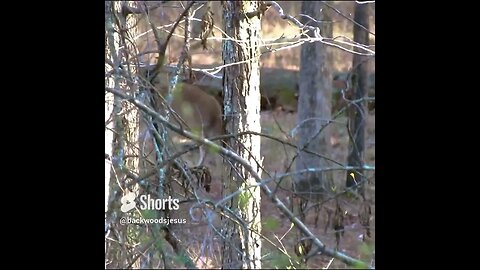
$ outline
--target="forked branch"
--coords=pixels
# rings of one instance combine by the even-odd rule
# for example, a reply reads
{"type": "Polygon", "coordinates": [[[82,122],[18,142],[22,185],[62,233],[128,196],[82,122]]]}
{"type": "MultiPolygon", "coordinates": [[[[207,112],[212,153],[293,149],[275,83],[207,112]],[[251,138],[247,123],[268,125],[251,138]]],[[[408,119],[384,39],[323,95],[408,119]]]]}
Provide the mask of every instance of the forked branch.
{"type": "Polygon", "coordinates": [[[166,126],[179,134],[200,144],[204,144],[215,151],[217,151],[224,156],[237,162],[243,166],[256,180],[262,191],[287,218],[307,237],[310,238],[317,247],[319,252],[338,259],[348,265],[357,267],[368,268],[368,264],[364,262],[332,249],[326,247],[326,245],[312,233],[308,227],[296,217],[280,199],[270,189],[267,185],[261,185],[262,179],[248,162],[233,152],[216,144],[211,141],[172,124],[161,115],[157,113],[143,103],[133,97],[126,94],[118,90],[106,87],[105,90],[128,101],[136,106],[141,110],[156,120],[161,122],[166,126]]]}

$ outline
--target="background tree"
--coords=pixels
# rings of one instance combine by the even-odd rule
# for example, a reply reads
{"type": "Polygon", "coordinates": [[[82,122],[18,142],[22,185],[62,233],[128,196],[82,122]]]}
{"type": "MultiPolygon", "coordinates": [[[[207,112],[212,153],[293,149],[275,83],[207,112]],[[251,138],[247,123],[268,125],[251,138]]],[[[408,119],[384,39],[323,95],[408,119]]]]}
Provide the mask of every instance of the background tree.
{"type": "MultiPolygon", "coordinates": [[[[302,222],[306,222],[307,208],[310,201],[321,201],[327,194],[331,193],[331,180],[330,173],[321,171],[321,169],[327,167],[328,163],[325,159],[319,158],[318,154],[326,156],[331,153],[329,145],[329,125],[331,117],[331,65],[328,47],[320,42],[304,43],[301,48],[299,79],[298,83],[299,89],[296,135],[297,140],[298,154],[295,165],[296,171],[294,178],[294,199],[292,203],[292,209],[295,215],[300,217],[302,222]]],[[[315,27],[315,31],[320,30],[320,35],[327,37],[332,37],[332,29],[331,22],[326,10],[320,1],[303,1],[301,9],[302,17],[300,22],[306,25],[315,27]]],[[[312,248],[312,239],[304,239],[301,233],[297,233],[297,242],[294,250],[298,256],[305,258],[312,248]]],[[[307,35],[314,36],[314,31],[310,30],[307,35]]]]}
{"type": "MultiPolygon", "coordinates": [[[[343,113],[351,102],[347,102],[334,116],[314,116],[298,123],[296,107],[286,108],[295,98],[295,85],[308,84],[307,79],[328,89],[329,78],[322,78],[324,74],[350,68],[352,56],[360,52],[374,56],[374,48],[354,43],[351,37],[355,22],[351,15],[357,2],[321,1],[321,7],[302,7],[302,2],[289,2],[187,1],[139,1],[137,7],[118,8],[112,14],[111,33],[117,35],[116,56],[119,60],[114,64],[113,56],[106,51],[106,65],[113,70],[106,70],[106,92],[114,94],[119,105],[133,105],[141,110],[141,171],[125,170],[126,166],[113,166],[109,207],[110,229],[106,234],[106,253],[107,267],[158,268],[252,268],[256,267],[279,268],[342,268],[348,266],[366,267],[372,259],[372,241],[363,241],[357,209],[363,205],[345,194],[345,189],[330,190],[330,172],[342,174],[334,178],[337,187],[344,184],[347,170],[359,168],[347,166],[348,134],[343,113]],[[118,213],[118,203],[126,187],[140,187],[139,194],[149,194],[153,199],[169,197],[180,199],[180,210],[137,210],[131,213],[118,213]],[[313,61],[310,72],[315,78],[305,76],[298,81],[300,57],[308,58],[308,53],[301,54],[301,47],[313,44],[327,46],[344,57],[330,65],[328,48],[324,61],[313,61]],[[193,126],[199,123],[208,124],[211,115],[227,119],[228,134],[216,138],[204,139],[193,126]],[[306,204],[298,203],[295,214],[285,206],[292,200],[291,182],[307,170],[314,176],[304,175],[302,200],[321,199],[303,208],[306,204]],[[202,83],[206,77],[217,79],[225,111],[219,110],[214,98],[200,99],[207,91],[201,87],[194,92],[189,83],[202,83]],[[184,224],[132,224],[122,227],[116,222],[120,215],[146,218],[187,218],[184,224]],[[321,122],[304,144],[321,142],[331,144],[317,150],[303,149],[300,142],[293,138],[304,125],[311,122],[321,122]],[[138,58],[166,72],[154,80],[150,71],[138,77],[129,73],[129,65],[137,65],[138,58]],[[264,89],[275,103],[273,110],[262,108],[262,114],[258,116],[258,67],[256,63],[260,57],[263,68],[260,72],[260,95],[264,89]],[[133,38],[127,34],[119,16],[128,17],[138,15],[140,33],[133,38]],[[210,156],[224,159],[223,167],[211,160],[200,166],[192,165],[197,161],[199,144],[210,150],[210,156]],[[300,152],[318,163],[300,171],[294,166],[300,152]],[[188,114],[177,113],[183,108],[196,108],[201,118],[187,123],[188,114]],[[179,108],[171,100],[180,97],[173,91],[180,91],[191,98],[179,108]],[[196,75],[192,77],[181,69],[190,59],[196,75]],[[262,16],[262,40],[249,38],[260,33],[260,26],[244,26],[259,21],[262,16]],[[303,264],[294,254],[303,247],[303,264]],[[309,10],[325,12],[322,17],[315,17],[309,10]],[[311,215],[319,205],[321,215],[311,215]],[[260,208],[259,188],[263,193],[260,208]],[[322,199],[326,191],[330,200],[322,199]],[[128,91],[138,86],[141,91],[128,91]],[[224,145],[214,144],[223,139],[224,145]],[[363,49],[353,53],[355,47],[363,49]]],[[[371,178],[368,171],[375,171],[374,166],[363,166],[370,184],[366,196],[374,199],[374,174],[371,178]]],[[[367,134],[369,142],[374,138],[374,111],[367,115],[367,134]]],[[[366,164],[374,164],[374,144],[366,144],[366,164]]],[[[117,162],[116,154],[127,161],[129,155],[122,156],[123,149],[110,155],[117,162]]],[[[123,134],[124,148],[133,145],[123,134]]],[[[131,124],[123,117],[119,117],[124,126],[131,124]]],[[[319,104],[323,96],[311,99],[319,104]]],[[[302,69],[309,69],[306,59],[302,69]]],[[[318,59],[315,49],[310,55],[318,59]]],[[[317,89],[311,95],[322,93],[317,89]]]]}
{"type": "MultiPolygon", "coordinates": [[[[320,158],[316,155],[305,151],[308,150],[315,153],[327,155],[329,152],[329,129],[327,126],[331,118],[331,76],[327,46],[320,42],[315,42],[311,43],[305,43],[301,48],[301,60],[300,64],[298,110],[296,135],[299,143],[297,143],[299,152],[296,162],[296,170],[303,173],[298,173],[295,178],[295,192],[305,198],[313,198],[319,195],[324,195],[330,188],[326,178],[326,174],[318,171],[307,171],[310,169],[315,169],[326,167],[329,163],[324,159],[320,158]]],[[[321,35],[328,37],[331,30],[331,23],[327,15],[327,9],[323,8],[321,1],[302,1],[302,13],[311,17],[302,16],[301,22],[307,25],[319,27],[321,35]]],[[[313,35],[311,29],[308,34],[313,35]]]]}
{"type": "MultiPolygon", "coordinates": [[[[349,104],[348,111],[348,131],[350,136],[349,149],[347,164],[356,167],[363,167],[364,163],[365,143],[365,138],[366,106],[366,97],[368,86],[368,57],[358,54],[354,54],[352,64],[352,71],[350,75],[350,87],[347,91],[347,98],[354,101],[349,104]]],[[[368,15],[369,6],[365,4],[357,4],[354,13],[354,20],[357,24],[354,25],[353,30],[354,41],[365,45],[369,45],[369,13],[368,15]]],[[[362,170],[348,170],[347,174],[346,183],[347,188],[359,189],[360,193],[364,193],[365,178],[362,170]]]]}
{"type": "MultiPolygon", "coordinates": [[[[260,119],[260,84],[259,51],[261,28],[260,20],[262,7],[259,1],[224,1],[224,25],[226,35],[238,41],[224,41],[223,56],[224,64],[241,63],[226,67],[224,74],[224,106],[225,120],[227,133],[234,134],[233,139],[228,141],[228,145],[241,157],[248,161],[255,171],[260,174],[261,163],[260,150],[260,137],[255,135],[234,136],[244,131],[261,132],[260,119]]],[[[226,183],[225,189],[229,194],[241,189],[245,189],[240,195],[232,198],[230,205],[231,210],[239,213],[243,221],[239,227],[238,222],[228,221],[226,227],[229,232],[226,238],[223,266],[236,268],[242,266],[246,269],[261,269],[261,250],[262,244],[260,239],[261,227],[260,205],[261,201],[260,190],[254,177],[240,163],[233,163],[228,170],[229,177],[226,183]]]]}

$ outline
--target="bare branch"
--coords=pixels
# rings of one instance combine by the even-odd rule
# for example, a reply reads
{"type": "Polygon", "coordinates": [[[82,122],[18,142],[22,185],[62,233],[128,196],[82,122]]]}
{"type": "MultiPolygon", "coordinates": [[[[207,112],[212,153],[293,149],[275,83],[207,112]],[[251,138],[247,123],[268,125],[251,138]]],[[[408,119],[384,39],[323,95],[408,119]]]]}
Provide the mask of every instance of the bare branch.
{"type": "Polygon", "coordinates": [[[270,5],[274,7],[277,11],[282,19],[288,20],[296,25],[300,28],[302,29],[306,28],[316,33],[316,37],[322,38],[321,37],[318,28],[312,26],[308,26],[303,24],[294,17],[290,15],[284,13],[283,8],[275,1],[266,1],[266,5],[270,5]]]}
{"type": "Polygon", "coordinates": [[[374,1],[356,1],[358,0],[354,1],[358,4],[372,4],[376,2],[374,1]]]}
{"type": "MultiPolygon", "coordinates": [[[[360,24],[354,20],[349,17],[345,15],[340,11],[326,2],[327,1],[322,1],[322,3],[328,7],[333,10],[341,16],[348,20],[349,21],[363,29],[372,35],[375,36],[375,33],[372,32],[364,26],[360,24]]],[[[357,4],[365,4],[367,3],[363,2],[356,1],[357,4]]],[[[375,1],[370,1],[373,2],[375,1]]]]}
{"type": "MultiPolygon", "coordinates": [[[[105,90],[128,101],[133,104],[156,120],[161,122],[166,126],[181,135],[201,144],[204,144],[228,158],[240,163],[260,184],[262,182],[261,178],[249,163],[235,153],[216,144],[211,141],[188,131],[182,129],[170,123],[162,116],[144,104],[133,97],[118,90],[106,87],[105,90]]],[[[284,215],[288,217],[291,222],[307,237],[311,238],[313,242],[323,254],[336,258],[350,266],[363,267],[367,268],[369,264],[351,257],[345,254],[326,247],[326,245],[312,233],[308,227],[296,217],[294,215],[282,201],[273,193],[267,185],[259,185],[262,191],[284,215]]]]}
{"type": "Polygon", "coordinates": [[[149,80],[152,82],[158,74],[163,64],[166,50],[168,44],[170,39],[176,28],[179,24],[182,18],[186,16],[189,10],[193,5],[196,1],[190,1],[173,26],[170,32],[167,37],[165,42],[161,46],[160,38],[157,30],[154,26],[153,23],[150,23],[150,27],[151,25],[153,32],[154,30],[155,37],[159,51],[159,58],[158,58],[156,66],[153,72],[154,72],[152,78],[149,80]]]}
{"type": "MultiPolygon", "coordinates": [[[[332,41],[336,40],[331,38],[326,38],[321,35],[319,27],[315,27],[303,24],[297,19],[291,15],[285,14],[281,6],[275,1],[265,1],[266,5],[274,7],[277,11],[282,19],[286,20],[293,23],[297,26],[302,30],[307,29],[313,32],[314,37],[309,37],[303,41],[313,42],[318,41],[331,46],[344,50],[353,54],[368,55],[375,55],[375,52],[369,49],[364,45],[352,43],[340,42],[339,43],[351,46],[356,47],[369,53],[367,54],[362,54],[361,52],[357,52],[334,43],[332,41]]],[[[302,41],[300,38],[299,41],[302,41]]]]}

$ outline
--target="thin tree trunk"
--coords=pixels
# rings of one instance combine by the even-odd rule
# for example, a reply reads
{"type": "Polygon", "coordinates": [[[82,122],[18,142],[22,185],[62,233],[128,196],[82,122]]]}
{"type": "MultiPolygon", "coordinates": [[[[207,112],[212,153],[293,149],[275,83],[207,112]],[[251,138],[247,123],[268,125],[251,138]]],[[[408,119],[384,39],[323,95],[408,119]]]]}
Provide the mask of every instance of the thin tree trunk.
{"type": "MultiPolygon", "coordinates": [[[[132,56],[137,55],[137,49],[135,45],[134,38],[138,33],[137,22],[137,16],[132,14],[125,17],[123,16],[120,17],[121,23],[125,29],[122,44],[127,50],[124,50],[123,60],[127,63],[127,68],[126,68],[128,76],[125,81],[127,91],[132,95],[137,96],[138,94],[138,85],[136,80],[137,74],[138,60],[132,61],[132,56]]],[[[129,103],[123,103],[124,116],[124,120],[126,124],[125,131],[126,140],[127,144],[125,146],[125,154],[128,158],[125,159],[126,169],[134,172],[138,174],[139,172],[139,119],[139,111],[137,107],[129,103]]],[[[132,263],[132,268],[139,269],[142,263],[145,264],[144,258],[142,255],[141,259],[137,259],[132,263]]],[[[123,5],[134,8],[138,8],[138,1],[125,1],[123,5]]],[[[135,225],[128,226],[128,233],[138,233],[139,228],[135,225]]],[[[134,245],[138,244],[138,239],[131,239],[129,244],[134,245]]],[[[138,185],[136,185],[132,188],[134,192],[138,192],[138,185]]],[[[133,256],[137,256],[134,252],[133,256]]]]}
{"type": "MultiPolygon", "coordinates": [[[[350,105],[348,109],[348,117],[349,115],[348,126],[349,134],[351,134],[349,146],[348,165],[358,167],[362,167],[364,163],[365,139],[365,125],[367,114],[366,105],[366,101],[350,105]]],[[[351,81],[352,99],[356,100],[361,99],[366,97],[368,82],[368,67],[366,57],[355,54],[353,58],[351,81]]],[[[351,187],[358,188],[360,194],[364,194],[364,179],[362,170],[351,170],[347,172],[346,186],[351,187]]],[[[369,29],[368,5],[362,4],[357,4],[354,13],[354,21],[369,29]]],[[[369,39],[369,33],[356,24],[353,29],[354,33],[354,41],[363,44],[368,45],[369,39]]]]}
{"type": "MultiPolygon", "coordinates": [[[[250,60],[242,64],[226,67],[224,75],[224,109],[227,133],[233,134],[245,131],[251,131],[260,132],[260,77],[259,66],[260,18],[260,14],[250,16],[259,9],[259,1],[224,1],[224,22],[226,34],[236,40],[241,40],[241,44],[230,41],[224,41],[223,56],[225,64],[250,60]]],[[[239,213],[244,221],[244,226],[239,226],[232,222],[227,222],[228,233],[224,251],[223,268],[234,268],[257,269],[261,268],[261,250],[262,244],[259,236],[261,232],[260,205],[260,187],[254,187],[257,181],[240,164],[236,163],[230,167],[229,176],[224,189],[230,193],[242,188],[246,190],[241,195],[232,199],[230,207],[239,213]]],[[[255,171],[260,174],[259,168],[261,164],[260,149],[260,137],[247,135],[233,139],[228,142],[234,151],[238,152],[240,156],[249,161],[255,171]]]]}
{"type": "MultiPolygon", "coordinates": [[[[134,269],[139,267],[138,261],[133,262],[128,246],[127,234],[130,226],[121,226],[118,221],[121,217],[120,208],[120,199],[125,191],[126,171],[138,173],[138,109],[133,105],[127,102],[123,102],[120,97],[113,97],[106,95],[106,113],[111,118],[106,129],[106,151],[110,151],[111,167],[107,168],[105,174],[110,176],[105,185],[106,207],[106,223],[113,228],[113,233],[107,236],[116,240],[109,248],[106,241],[106,263],[109,262],[108,268],[123,268],[133,264],[134,269]]],[[[131,62],[131,56],[134,49],[130,41],[135,33],[136,23],[134,16],[124,17],[122,11],[122,5],[137,6],[135,1],[106,1],[105,6],[105,13],[107,35],[106,39],[107,57],[113,65],[113,79],[107,78],[105,85],[128,92],[132,95],[136,94],[137,88],[134,79],[136,75],[136,65],[131,62]]]]}
{"type": "MultiPolygon", "coordinates": [[[[116,231],[116,219],[115,202],[119,188],[116,180],[119,176],[119,166],[122,156],[117,155],[123,151],[120,151],[122,137],[118,136],[118,132],[121,127],[117,124],[120,123],[118,114],[119,108],[119,98],[106,94],[105,99],[107,116],[110,122],[108,123],[105,132],[106,150],[112,165],[106,168],[106,172],[109,176],[105,184],[107,189],[105,190],[106,200],[106,225],[112,228],[105,237],[117,239],[121,237],[116,231]]],[[[118,54],[119,43],[120,38],[118,34],[115,30],[115,20],[113,14],[117,7],[115,2],[105,1],[106,38],[106,50],[107,57],[113,65],[113,78],[106,78],[106,85],[119,89],[120,87],[120,70],[119,65],[121,60],[118,54]]],[[[111,242],[106,239],[105,242],[106,249],[105,258],[106,268],[117,268],[123,266],[122,257],[119,253],[121,252],[121,246],[111,242]]]]}
{"type": "MultiPolygon", "coordinates": [[[[113,154],[113,131],[114,127],[113,122],[113,108],[114,98],[113,94],[106,92],[105,95],[105,228],[107,232],[108,228],[107,213],[109,207],[110,187],[110,180],[112,176],[112,166],[111,162],[113,154]]],[[[116,52],[118,48],[118,36],[114,33],[111,13],[112,7],[112,2],[106,1],[105,6],[106,33],[105,38],[105,58],[114,63],[117,62],[116,52]]],[[[118,69],[113,74],[113,78],[111,77],[105,79],[105,86],[107,87],[116,88],[116,83],[118,75],[118,69]]],[[[105,68],[105,72],[107,73],[112,70],[112,66],[106,65],[105,68]]],[[[107,254],[107,241],[105,241],[105,251],[107,254]]]]}
{"type": "MultiPolygon", "coordinates": [[[[120,14],[117,15],[122,28],[121,32],[122,34],[121,38],[122,46],[127,49],[123,51],[122,60],[127,63],[125,68],[127,77],[123,82],[122,80],[123,88],[132,95],[136,95],[138,91],[138,86],[135,80],[137,73],[137,62],[132,62],[132,56],[137,54],[135,45],[133,38],[138,34],[137,23],[137,17],[132,14],[125,17],[120,14]]],[[[125,149],[125,160],[126,168],[130,170],[138,173],[139,159],[138,147],[139,125],[139,110],[133,105],[127,102],[125,102],[122,106],[125,129],[125,138],[126,142],[125,149]]],[[[133,8],[137,8],[137,1],[121,1],[122,4],[133,8]]]]}

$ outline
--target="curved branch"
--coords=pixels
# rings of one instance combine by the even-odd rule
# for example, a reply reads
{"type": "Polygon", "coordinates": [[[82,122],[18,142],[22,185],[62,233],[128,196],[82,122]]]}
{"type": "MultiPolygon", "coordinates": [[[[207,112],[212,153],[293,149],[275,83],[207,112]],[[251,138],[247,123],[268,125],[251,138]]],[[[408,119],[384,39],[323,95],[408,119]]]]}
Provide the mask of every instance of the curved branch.
{"type": "MultiPolygon", "coordinates": [[[[302,30],[307,29],[314,33],[314,37],[312,38],[309,37],[307,40],[309,42],[313,42],[318,41],[328,45],[342,49],[354,54],[362,54],[345,48],[338,44],[333,43],[326,40],[335,40],[331,38],[326,38],[321,35],[319,28],[303,24],[297,19],[294,17],[285,13],[280,5],[275,1],[265,1],[266,6],[273,6],[278,13],[282,19],[287,20],[294,24],[302,30]]],[[[368,49],[367,46],[351,43],[346,44],[354,47],[358,47],[372,55],[376,55],[374,51],[368,49]]]]}
{"type": "MultiPolygon", "coordinates": [[[[258,183],[262,182],[261,178],[249,163],[235,153],[214,143],[213,142],[202,137],[173,125],[162,116],[135,98],[118,90],[106,87],[105,90],[128,101],[156,120],[161,122],[165,125],[179,134],[196,142],[202,144],[204,144],[225,156],[239,163],[255,178],[258,183]]],[[[287,218],[307,237],[311,238],[314,244],[318,247],[318,251],[324,254],[338,259],[348,265],[351,266],[368,268],[369,267],[368,263],[362,261],[351,257],[341,252],[326,247],[326,245],[312,233],[308,227],[296,217],[294,215],[282,201],[273,193],[267,185],[259,185],[262,191],[287,218]]]]}

